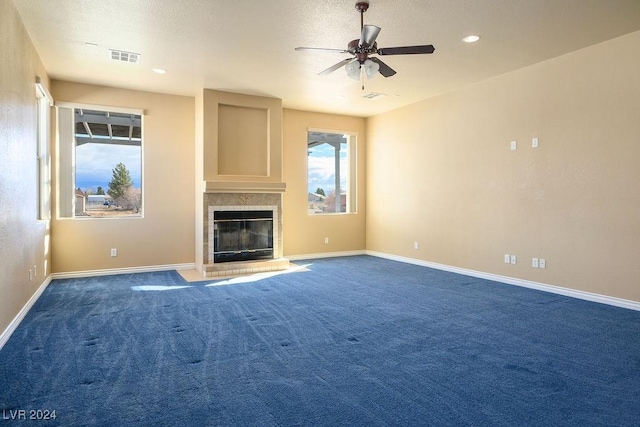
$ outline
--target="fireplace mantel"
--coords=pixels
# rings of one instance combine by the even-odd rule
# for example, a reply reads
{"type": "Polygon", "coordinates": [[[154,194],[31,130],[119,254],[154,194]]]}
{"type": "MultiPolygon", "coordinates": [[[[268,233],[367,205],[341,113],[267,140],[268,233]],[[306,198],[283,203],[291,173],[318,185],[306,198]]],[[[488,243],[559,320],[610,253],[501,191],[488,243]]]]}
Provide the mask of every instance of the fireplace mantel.
{"type": "Polygon", "coordinates": [[[204,192],[207,193],[283,193],[286,188],[286,183],[280,182],[239,181],[204,181],[204,192]]]}

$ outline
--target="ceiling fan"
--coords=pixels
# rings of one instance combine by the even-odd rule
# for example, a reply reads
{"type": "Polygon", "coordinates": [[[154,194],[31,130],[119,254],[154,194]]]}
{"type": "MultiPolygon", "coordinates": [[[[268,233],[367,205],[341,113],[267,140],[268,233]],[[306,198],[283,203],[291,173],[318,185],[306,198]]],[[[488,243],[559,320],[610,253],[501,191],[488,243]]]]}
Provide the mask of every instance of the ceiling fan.
{"type": "Polygon", "coordinates": [[[356,80],[364,79],[364,77],[371,78],[378,72],[385,77],[391,77],[397,73],[379,58],[369,55],[396,55],[419,54],[429,54],[433,53],[435,49],[433,45],[401,46],[403,47],[377,48],[376,39],[382,28],[372,25],[364,25],[363,16],[369,7],[369,1],[360,1],[355,4],[356,10],[360,11],[361,19],[361,34],[360,39],[355,39],[348,43],[347,49],[334,49],[307,47],[298,47],[294,49],[297,51],[325,51],[343,53],[348,53],[354,57],[345,59],[319,73],[319,75],[326,75],[344,66],[348,75],[356,80]]]}

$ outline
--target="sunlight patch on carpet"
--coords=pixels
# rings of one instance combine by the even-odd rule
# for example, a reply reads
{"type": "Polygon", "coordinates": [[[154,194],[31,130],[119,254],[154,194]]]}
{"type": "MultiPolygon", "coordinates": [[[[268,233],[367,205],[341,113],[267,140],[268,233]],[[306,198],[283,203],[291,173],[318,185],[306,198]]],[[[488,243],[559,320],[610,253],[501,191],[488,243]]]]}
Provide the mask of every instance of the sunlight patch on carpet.
{"type": "Polygon", "coordinates": [[[132,286],[131,289],[135,291],[163,291],[176,290],[188,288],[189,288],[193,287],[188,285],[182,286],[176,286],[154,285],[142,285],[140,286],[132,286]]]}

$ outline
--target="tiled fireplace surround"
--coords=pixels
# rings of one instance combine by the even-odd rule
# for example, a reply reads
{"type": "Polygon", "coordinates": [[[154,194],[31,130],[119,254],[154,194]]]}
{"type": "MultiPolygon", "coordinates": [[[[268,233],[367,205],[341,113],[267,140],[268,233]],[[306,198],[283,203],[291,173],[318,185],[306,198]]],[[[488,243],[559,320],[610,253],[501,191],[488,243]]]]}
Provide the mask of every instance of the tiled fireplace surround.
{"type": "Polygon", "coordinates": [[[205,260],[202,273],[207,277],[211,277],[263,272],[288,269],[289,260],[282,258],[282,247],[283,243],[282,232],[282,195],[278,192],[270,193],[237,192],[204,193],[204,210],[203,215],[204,221],[203,252],[205,260]],[[272,210],[274,214],[273,228],[274,258],[270,260],[243,261],[219,263],[214,263],[214,248],[213,240],[214,212],[222,210],[272,210]]]}

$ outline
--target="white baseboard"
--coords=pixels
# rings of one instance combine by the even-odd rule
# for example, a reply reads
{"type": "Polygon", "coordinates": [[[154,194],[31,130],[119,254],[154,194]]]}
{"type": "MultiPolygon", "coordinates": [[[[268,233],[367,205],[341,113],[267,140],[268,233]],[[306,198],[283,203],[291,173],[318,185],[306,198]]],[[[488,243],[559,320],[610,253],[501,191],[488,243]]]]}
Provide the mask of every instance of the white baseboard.
{"type": "Polygon", "coordinates": [[[350,256],[365,255],[367,254],[365,250],[360,250],[356,251],[352,251],[332,252],[309,254],[289,255],[284,256],[291,261],[325,258],[340,257],[350,256]]]}
{"type": "Polygon", "coordinates": [[[161,265],[153,266],[135,267],[111,269],[91,270],[85,271],[56,273],[52,274],[52,279],[59,279],[78,278],[100,276],[135,273],[150,272],[173,270],[190,270],[196,268],[195,263],[185,263],[183,264],[161,265]]]}
{"type": "Polygon", "coordinates": [[[51,275],[45,279],[45,280],[27,302],[14,318],[9,324],[5,330],[0,335],[0,350],[1,350],[22,321],[26,315],[47,287],[52,281],[52,277],[51,275]]]}
{"type": "Polygon", "coordinates": [[[614,306],[633,310],[640,311],[640,302],[572,289],[505,276],[488,273],[446,265],[405,257],[373,251],[366,251],[367,255],[423,266],[473,277],[485,279],[507,284],[529,288],[561,295],[614,306]]]}

